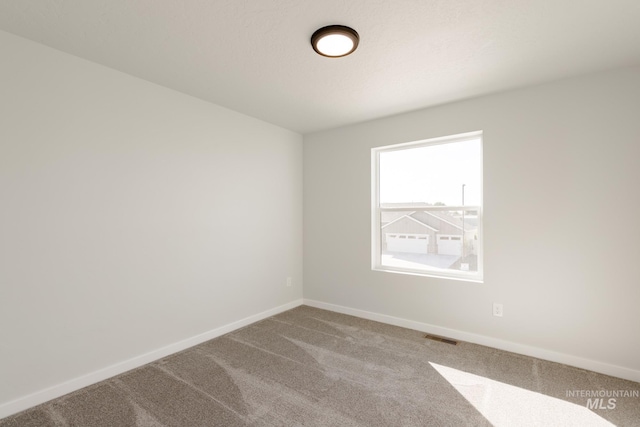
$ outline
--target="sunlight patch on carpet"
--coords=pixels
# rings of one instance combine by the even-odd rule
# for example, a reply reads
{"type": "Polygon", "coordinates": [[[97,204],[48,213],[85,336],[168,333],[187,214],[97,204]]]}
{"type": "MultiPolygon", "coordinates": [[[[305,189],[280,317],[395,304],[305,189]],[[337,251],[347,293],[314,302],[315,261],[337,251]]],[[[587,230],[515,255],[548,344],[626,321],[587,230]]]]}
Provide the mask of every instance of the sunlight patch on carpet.
{"type": "Polygon", "coordinates": [[[553,397],[455,369],[430,362],[431,366],[444,378],[495,427],[520,426],[549,426],[553,425],[572,426],[615,426],[585,407],[553,397]]]}

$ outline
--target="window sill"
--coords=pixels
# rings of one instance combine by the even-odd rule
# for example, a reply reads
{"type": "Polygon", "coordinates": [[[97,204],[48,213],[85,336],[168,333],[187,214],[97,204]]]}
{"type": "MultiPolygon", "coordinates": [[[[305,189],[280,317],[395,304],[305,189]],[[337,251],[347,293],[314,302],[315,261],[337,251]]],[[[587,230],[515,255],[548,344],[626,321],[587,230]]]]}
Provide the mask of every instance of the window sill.
{"type": "Polygon", "coordinates": [[[385,266],[377,266],[372,268],[373,271],[408,275],[425,277],[443,279],[476,283],[484,283],[483,277],[477,273],[450,273],[419,270],[401,269],[385,266]]]}

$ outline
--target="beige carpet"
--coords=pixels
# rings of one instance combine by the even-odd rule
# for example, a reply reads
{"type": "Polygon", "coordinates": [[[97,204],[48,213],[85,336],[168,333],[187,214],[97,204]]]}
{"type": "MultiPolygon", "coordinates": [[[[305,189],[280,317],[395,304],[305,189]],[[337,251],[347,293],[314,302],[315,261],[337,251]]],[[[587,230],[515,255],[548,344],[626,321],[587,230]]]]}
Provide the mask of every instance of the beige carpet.
{"type": "Polygon", "coordinates": [[[302,306],[187,350],[0,421],[0,427],[59,426],[190,426],[565,426],[640,426],[640,397],[619,397],[640,389],[640,384],[566,366],[466,343],[455,346],[425,339],[422,333],[308,307],[302,306]],[[596,406],[610,409],[586,408],[595,404],[586,394],[605,392],[604,400],[596,406]]]}

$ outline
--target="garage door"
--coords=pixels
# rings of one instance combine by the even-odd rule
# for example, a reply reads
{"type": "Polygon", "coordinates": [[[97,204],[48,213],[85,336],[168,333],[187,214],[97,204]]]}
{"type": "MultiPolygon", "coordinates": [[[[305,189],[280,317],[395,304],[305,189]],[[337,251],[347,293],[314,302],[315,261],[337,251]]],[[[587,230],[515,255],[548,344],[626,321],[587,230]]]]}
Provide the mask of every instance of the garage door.
{"type": "Polygon", "coordinates": [[[438,254],[447,255],[462,255],[462,237],[458,235],[438,235],[437,238],[438,254]]]}
{"type": "Polygon", "coordinates": [[[402,234],[386,233],[387,251],[390,252],[420,253],[426,254],[428,250],[429,235],[417,234],[402,234]]]}

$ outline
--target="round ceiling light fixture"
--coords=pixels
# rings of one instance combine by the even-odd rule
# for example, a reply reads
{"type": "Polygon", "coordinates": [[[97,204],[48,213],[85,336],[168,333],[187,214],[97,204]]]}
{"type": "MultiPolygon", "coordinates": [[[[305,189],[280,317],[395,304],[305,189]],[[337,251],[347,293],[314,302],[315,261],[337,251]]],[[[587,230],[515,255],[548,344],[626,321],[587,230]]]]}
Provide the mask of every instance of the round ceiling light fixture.
{"type": "Polygon", "coordinates": [[[355,30],[349,27],[338,25],[332,25],[321,28],[314,32],[311,38],[311,43],[315,51],[322,56],[335,58],[347,56],[357,49],[359,41],[359,35],[355,30]]]}

